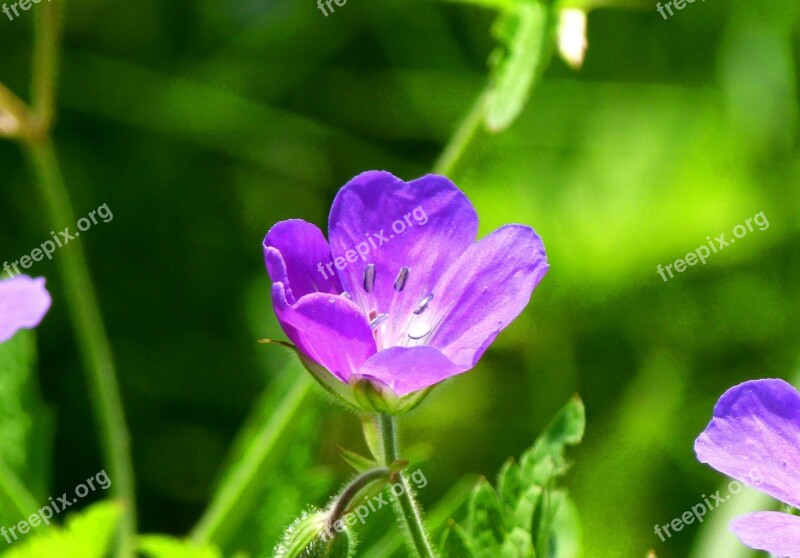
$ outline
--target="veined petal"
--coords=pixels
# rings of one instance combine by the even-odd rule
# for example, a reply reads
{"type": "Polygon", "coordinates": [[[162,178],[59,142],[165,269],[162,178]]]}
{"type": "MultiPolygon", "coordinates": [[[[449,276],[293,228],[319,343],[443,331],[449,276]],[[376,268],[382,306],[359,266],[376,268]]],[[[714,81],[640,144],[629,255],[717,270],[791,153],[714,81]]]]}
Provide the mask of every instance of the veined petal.
{"type": "Polygon", "coordinates": [[[358,307],[351,301],[341,296],[323,293],[312,293],[303,297],[294,305],[288,305],[282,283],[273,284],[273,302],[278,319],[287,335],[301,352],[345,382],[357,371],[365,361],[377,351],[371,328],[358,307]]]}
{"type": "Polygon", "coordinates": [[[388,346],[407,320],[408,316],[437,280],[476,239],[478,219],[475,210],[464,194],[447,177],[431,175],[406,183],[387,172],[373,171],[356,176],[341,189],[333,203],[329,221],[329,233],[332,254],[338,262],[343,287],[365,311],[375,310],[380,314],[390,314],[384,331],[388,346]],[[365,268],[374,264],[374,279],[365,290],[365,268]],[[394,287],[405,266],[408,270],[399,290],[394,287]]]}
{"type": "Polygon", "coordinates": [[[36,327],[42,320],[51,306],[51,298],[45,287],[45,278],[34,278],[24,275],[20,275],[13,278],[0,281],[0,343],[7,341],[21,329],[36,327]]]}
{"type": "Polygon", "coordinates": [[[423,330],[429,327],[432,332],[426,343],[436,347],[457,365],[469,368],[474,365],[498,334],[518,316],[529,302],[534,289],[547,272],[548,266],[542,241],[532,228],[521,225],[506,225],[469,247],[433,288],[434,298],[430,301],[428,309],[415,317],[409,329],[423,330]]]}
{"type": "Polygon", "coordinates": [[[721,472],[746,484],[754,485],[753,479],[762,479],[756,488],[794,507],[800,507],[800,393],[787,382],[777,379],[767,379],[746,382],[728,390],[720,399],[715,408],[713,417],[706,429],[696,440],[695,449],[698,459],[721,472]]]}
{"type": "Polygon", "coordinates": [[[273,226],[267,234],[263,243],[267,268],[273,282],[284,283],[287,299],[293,304],[303,296],[312,292],[341,293],[341,284],[336,273],[329,273],[325,266],[332,261],[330,248],[319,228],[312,224],[299,219],[293,219],[280,222],[273,226]]]}
{"type": "Polygon", "coordinates": [[[399,397],[429,387],[466,370],[465,368],[457,366],[438,350],[428,346],[419,347],[393,347],[379,352],[366,361],[361,367],[360,374],[367,377],[374,377],[394,391],[399,397]]]}
{"type": "Polygon", "coordinates": [[[733,519],[730,524],[730,528],[745,545],[752,548],[765,551],[777,556],[792,558],[800,558],[800,517],[778,512],[756,512],[733,519]]]}

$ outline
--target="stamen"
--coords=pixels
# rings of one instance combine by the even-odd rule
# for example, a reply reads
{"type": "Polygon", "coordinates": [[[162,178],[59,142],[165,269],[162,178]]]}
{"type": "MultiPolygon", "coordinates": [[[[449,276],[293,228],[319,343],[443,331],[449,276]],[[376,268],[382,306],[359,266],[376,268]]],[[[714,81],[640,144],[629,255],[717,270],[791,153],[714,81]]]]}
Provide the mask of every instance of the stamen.
{"type": "Polygon", "coordinates": [[[364,274],[364,279],[363,284],[364,290],[368,293],[372,292],[374,286],[376,273],[374,264],[369,264],[365,267],[364,274]]]}
{"type": "Polygon", "coordinates": [[[428,335],[431,331],[431,326],[426,323],[419,323],[414,325],[408,330],[407,334],[410,339],[414,340],[418,340],[423,338],[428,335]]]}
{"type": "Polygon", "coordinates": [[[384,322],[387,318],[388,320],[389,315],[384,313],[379,315],[373,319],[370,323],[371,330],[372,329],[374,329],[384,322]]]}
{"type": "Polygon", "coordinates": [[[398,275],[394,283],[394,289],[399,292],[403,290],[407,281],[409,275],[409,271],[410,271],[408,267],[403,266],[400,270],[398,275]]]}
{"type": "Polygon", "coordinates": [[[421,300],[417,307],[413,312],[414,314],[418,315],[425,311],[429,303],[433,300],[434,296],[433,294],[429,294],[421,300]]]}

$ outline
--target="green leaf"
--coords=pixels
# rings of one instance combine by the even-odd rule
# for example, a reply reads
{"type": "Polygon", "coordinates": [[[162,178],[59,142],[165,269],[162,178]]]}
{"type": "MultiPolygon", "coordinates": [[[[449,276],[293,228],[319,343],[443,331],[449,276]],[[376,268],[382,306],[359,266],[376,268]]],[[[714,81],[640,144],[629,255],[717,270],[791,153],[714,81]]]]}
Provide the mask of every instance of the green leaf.
{"type": "Polygon", "coordinates": [[[122,505],[117,502],[101,502],[90,507],[81,513],[68,516],[64,529],[54,525],[31,527],[34,531],[28,534],[28,538],[15,543],[12,549],[2,554],[2,558],[52,558],[56,556],[60,558],[104,558],[109,551],[122,513],[122,505]],[[39,533],[34,532],[39,529],[39,533]]]}
{"type": "Polygon", "coordinates": [[[531,533],[526,529],[515,527],[508,535],[502,546],[501,555],[504,558],[533,558],[535,554],[531,533]]]}
{"type": "Polygon", "coordinates": [[[340,447],[336,447],[342,459],[359,472],[363,472],[377,468],[381,465],[374,460],[370,459],[352,451],[340,447]]]}
{"type": "Polygon", "coordinates": [[[524,107],[536,79],[545,66],[545,59],[553,49],[546,44],[550,39],[548,28],[549,24],[548,9],[540,0],[518,3],[501,13],[493,27],[493,34],[502,44],[491,54],[490,61],[492,68],[492,84],[486,100],[485,123],[492,132],[499,132],[511,125],[524,107]]]}
{"type": "Polygon", "coordinates": [[[478,556],[482,557],[493,558],[497,555],[499,548],[505,537],[505,529],[502,509],[496,493],[492,487],[485,478],[481,478],[473,490],[469,504],[469,532],[478,556]]]}
{"type": "Polygon", "coordinates": [[[545,507],[542,513],[542,518],[539,551],[539,556],[543,558],[577,558],[582,555],[581,534],[580,522],[577,510],[565,491],[557,490],[548,493],[545,507]]]}
{"type": "Polygon", "coordinates": [[[461,527],[451,520],[449,527],[442,537],[442,541],[440,545],[440,558],[475,558],[476,555],[472,548],[468,535],[461,527]]]}
{"type": "Polygon", "coordinates": [[[199,546],[191,540],[182,540],[163,535],[146,535],[138,537],[138,549],[146,556],[150,558],[223,558],[222,554],[216,547],[210,546],[199,546]]]}
{"type": "Polygon", "coordinates": [[[514,459],[510,458],[503,466],[498,476],[498,494],[503,505],[506,511],[513,510],[516,506],[520,496],[524,489],[524,485],[520,468],[514,459]]]}
{"type": "Polygon", "coordinates": [[[583,437],[585,429],[585,409],[581,400],[576,396],[564,407],[545,430],[530,450],[524,454],[521,460],[521,466],[523,477],[526,482],[545,486],[549,485],[553,478],[563,475],[568,470],[568,463],[564,455],[565,447],[579,444],[583,437]]]}
{"type": "Polygon", "coordinates": [[[541,486],[533,485],[528,487],[520,497],[513,512],[513,524],[517,527],[523,528],[529,532],[533,532],[534,526],[534,519],[537,508],[540,504],[544,492],[541,486]]]}

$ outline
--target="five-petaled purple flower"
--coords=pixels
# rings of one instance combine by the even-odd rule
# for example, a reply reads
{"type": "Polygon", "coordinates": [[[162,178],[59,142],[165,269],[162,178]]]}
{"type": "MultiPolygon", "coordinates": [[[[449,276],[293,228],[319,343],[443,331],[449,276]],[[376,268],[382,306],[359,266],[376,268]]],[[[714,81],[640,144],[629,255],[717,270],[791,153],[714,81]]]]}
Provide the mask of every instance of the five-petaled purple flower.
{"type": "Polygon", "coordinates": [[[21,329],[26,328],[34,328],[41,322],[51,305],[51,298],[45,287],[45,278],[33,279],[23,274],[10,279],[0,280],[0,343],[7,341],[21,329]]]}
{"type": "MultiPolygon", "coordinates": [[[[725,474],[747,484],[748,472],[756,468],[763,480],[757,489],[795,508],[800,508],[800,394],[793,386],[780,379],[767,379],[747,382],[731,388],[720,399],[715,408],[713,419],[696,441],[695,450],[700,461],[708,464],[725,474]]],[[[729,526],[745,545],[784,557],[800,558],[800,517],[785,513],[765,511],[752,513],[734,519],[729,526]]]]}
{"type": "Polygon", "coordinates": [[[266,236],[264,246],[267,269],[272,280],[272,298],[279,322],[304,359],[332,374],[340,385],[367,382],[378,389],[400,397],[420,391],[474,366],[498,334],[522,312],[548,268],[543,242],[531,227],[507,224],[477,242],[478,216],[466,196],[445,176],[429,175],[406,183],[387,172],[369,171],[355,177],[341,189],[334,200],[329,217],[329,244],[318,227],[302,220],[279,221],[266,236]]]}

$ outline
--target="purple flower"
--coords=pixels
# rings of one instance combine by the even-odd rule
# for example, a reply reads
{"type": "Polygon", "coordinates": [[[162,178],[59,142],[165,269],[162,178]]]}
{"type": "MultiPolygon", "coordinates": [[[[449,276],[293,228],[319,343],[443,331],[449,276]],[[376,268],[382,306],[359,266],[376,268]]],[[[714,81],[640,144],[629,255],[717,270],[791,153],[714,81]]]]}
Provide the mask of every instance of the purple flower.
{"type": "Polygon", "coordinates": [[[13,278],[0,281],[0,343],[7,341],[19,330],[25,328],[34,328],[41,322],[51,305],[51,298],[45,287],[45,278],[33,279],[24,275],[20,275],[13,278]]]}
{"type": "Polygon", "coordinates": [[[533,290],[548,270],[543,244],[533,229],[522,225],[505,225],[476,243],[478,216],[467,198],[447,177],[430,175],[406,183],[387,172],[369,171],[353,178],[336,195],[329,217],[330,245],[318,227],[301,220],[280,221],[269,231],[264,242],[266,264],[271,279],[274,308],[282,328],[320,380],[320,366],[341,385],[367,380],[375,389],[403,397],[473,368],[501,330],[511,323],[528,304],[533,290]]]}
{"type": "MultiPolygon", "coordinates": [[[[750,479],[749,472],[756,470],[761,481],[757,489],[793,507],[800,507],[800,394],[793,386],[780,379],[766,379],[747,382],[731,388],[720,399],[715,408],[713,418],[707,428],[696,440],[695,449],[699,460],[710,465],[719,471],[746,484],[750,479]]],[[[800,558],[800,517],[778,512],[756,512],[736,518],[730,524],[731,529],[746,546],[791,558],[800,558]]]]}

